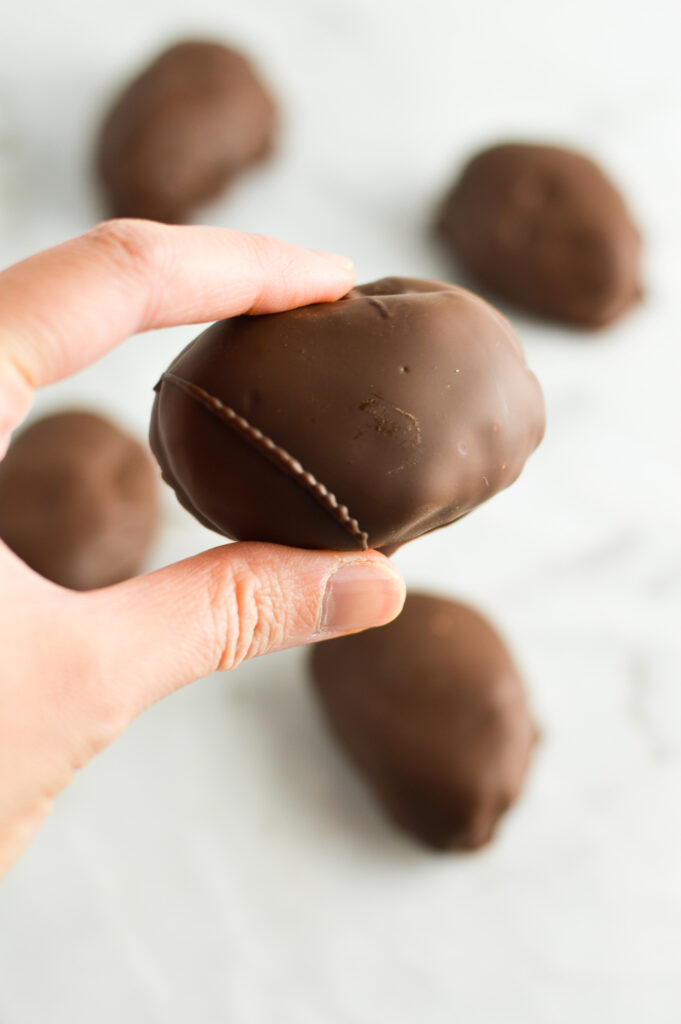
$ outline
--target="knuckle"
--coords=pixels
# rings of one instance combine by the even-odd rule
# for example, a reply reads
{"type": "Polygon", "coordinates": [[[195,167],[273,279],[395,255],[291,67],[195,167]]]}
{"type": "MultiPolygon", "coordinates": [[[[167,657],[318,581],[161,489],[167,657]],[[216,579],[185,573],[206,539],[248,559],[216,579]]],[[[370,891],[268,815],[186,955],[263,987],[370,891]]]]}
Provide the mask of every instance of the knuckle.
{"type": "Polygon", "coordinates": [[[246,257],[245,265],[250,265],[252,269],[250,276],[251,291],[250,302],[248,313],[259,313],[265,292],[265,282],[268,272],[268,240],[265,236],[257,234],[248,234],[243,237],[246,257]]]}
{"type": "Polygon", "coordinates": [[[119,269],[136,278],[156,275],[163,266],[167,256],[166,232],[163,226],[154,222],[127,218],[120,218],[102,222],[89,232],[90,241],[102,250],[106,258],[113,261],[119,269]]]}
{"type": "Polygon", "coordinates": [[[244,239],[249,262],[252,267],[252,300],[248,312],[255,313],[268,312],[279,307],[280,297],[286,294],[290,280],[294,278],[295,262],[285,248],[268,236],[260,234],[247,234],[244,239]]]}
{"type": "Polygon", "coordinates": [[[246,243],[250,248],[253,259],[264,264],[267,262],[272,246],[272,240],[266,235],[259,233],[250,233],[245,236],[246,243]]]}
{"type": "Polygon", "coordinates": [[[209,599],[211,629],[214,640],[213,663],[218,670],[229,670],[248,659],[267,652],[280,644],[285,634],[285,617],[280,610],[282,606],[278,598],[276,582],[261,573],[256,574],[246,566],[240,567],[227,566],[213,575],[209,589],[209,599]]]}

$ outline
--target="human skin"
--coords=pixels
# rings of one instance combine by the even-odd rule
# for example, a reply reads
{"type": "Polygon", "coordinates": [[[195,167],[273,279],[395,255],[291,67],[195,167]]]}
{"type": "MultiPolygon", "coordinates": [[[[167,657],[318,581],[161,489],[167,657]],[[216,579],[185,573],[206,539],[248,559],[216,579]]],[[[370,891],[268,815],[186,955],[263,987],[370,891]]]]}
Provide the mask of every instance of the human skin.
{"type": "MultiPolygon", "coordinates": [[[[16,860],[75,773],[112,741],[147,707],[184,685],[217,670],[229,670],[248,658],[385,623],[400,613],[405,587],[394,565],[377,552],[342,553],[303,550],[250,542],[223,545],[152,573],[98,591],[79,593],[63,589],[37,575],[0,542],[0,877],[16,860]]],[[[338,255],[312,251],[264,237],[210,227],[171,227],[139,220],[116,220],[103,223],[85,235],[12,266],[0,274],[0,458],[5,456],[12,431],[27,415],[35,390],[74,374],[131,335],[168,325],[199,323],[245,313],[268,313],[341,297],[355,283],[352,262],[338,255]]]]}

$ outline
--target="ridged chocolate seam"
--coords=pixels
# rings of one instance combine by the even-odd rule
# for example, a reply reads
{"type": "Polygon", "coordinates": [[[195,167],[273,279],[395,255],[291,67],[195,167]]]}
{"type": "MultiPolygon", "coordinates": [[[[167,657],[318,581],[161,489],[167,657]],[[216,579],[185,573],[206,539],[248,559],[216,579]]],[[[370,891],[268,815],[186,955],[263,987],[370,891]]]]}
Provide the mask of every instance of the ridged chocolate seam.
{"type": "Polygon", "coordinates": [[[193,397],[221,420],[235,429],[258,450],[265,454],[276,466],[289,474],[315,498],[349,533],[359,544],[362,550],[368,550],[368,533],[361,529],[356,519],[352,517],[346,505],[341,504],[335,495],[311,473],[305,469],[298,460],[238,413],[199,386],[170,372],[162,374],[160,383],[166,381],[193,397]]]}

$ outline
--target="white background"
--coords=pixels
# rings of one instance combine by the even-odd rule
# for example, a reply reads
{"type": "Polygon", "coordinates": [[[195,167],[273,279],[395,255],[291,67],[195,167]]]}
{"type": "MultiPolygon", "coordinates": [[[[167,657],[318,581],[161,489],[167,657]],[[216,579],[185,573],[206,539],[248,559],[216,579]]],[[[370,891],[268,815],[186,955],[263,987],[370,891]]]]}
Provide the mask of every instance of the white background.
{"type": "MultiPolygon", "coordinates": [[[[5,1024],[177,1024],[184,1021],[303,1024],[521,1024],[673,1024],[681,1016],[681,475],[679,412],[681,281],[679,6],[677,0],[468,1],[320,0],[49,2],[9,2],[0,14],[0,261],[4,264],[85,229],[102,214],[89,169],[94,130],[115,89],[163,44],[187,34],[217,35],[241,45],[257,58],[286,112],[278,156],[203,215],[206,221],[264,232],[353,255],[361,281],[396,273],[450,278],[455,272],[426,231],[436,202],[458,166],[477,146],[511,137],[565,141],[598,157],[622,186],[645,233],[645,303],[613,329],[597,335],[572,333],[512,314],[548,398],[548,436],[517,484],[460,524],[410,545],[396,557],[409,582],[474,601],[502,627],[524,669],[542,735],[526,792],[488,852],[466,856],[435,856],[393,831],[333,746],[312,703],[299,651],[267,658],[191,687],[152,710],[80,776],[0,892],[0,1023],[5,1024]]],[[[143,437],[156,377],[195,331],[188,327],[131,340],[96,367],[42,395],[36,411],[79,402],[110,413],[143,437]]],[[[153,565],[215,543],[167,494],[165,524],[153,565]]]]}

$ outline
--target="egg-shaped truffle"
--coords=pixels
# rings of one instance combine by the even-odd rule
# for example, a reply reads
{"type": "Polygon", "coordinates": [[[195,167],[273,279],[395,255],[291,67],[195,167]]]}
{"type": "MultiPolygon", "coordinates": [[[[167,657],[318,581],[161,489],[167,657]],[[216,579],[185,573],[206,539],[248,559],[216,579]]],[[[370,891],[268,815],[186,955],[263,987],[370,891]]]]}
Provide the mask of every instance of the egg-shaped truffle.
{"type": "Polygon", "coordinates": [[[457,259],[479,285],[496,295],[532,312],[580,327],[597,328],[613,322],[640,297],[639,271],[641,238],[620,193],[595,162],[580,154],[560,147],[512,143],[496,146],[480,153],[469,162],[445,199],[439,215],[439,231],[457,259]]]}
{"type": "Polygon", "coordinates": [[[150,430],[151,446],[164,475],[183,505],[208,527],[235,539],[268,541],[302,547],[347,550],[376,548],[389,552],[420,535],[458,519],[514,481],[544,433],[544,404],[539,384],[527,366],[520,342],[508,322],[487,303],[458,286],[424,280],[389,278],[354,289],[338,302],[311,305],[279,314],[239,317],[214,324],[180,354],[158,383],[150,430]]]}
{"type": "Polygon", "coordinates": [[[127,579],[140,571],[149,551],[158,521],[158,486],[153,462],[143,447],[111,422],[91,412],[69,411],[39,419],[17,436],[0,465],[0,538],[22,559],[41,575],[67,588],[88,591],[127,579]]]}
{"type": "Polygon", "coordinates": [[[468,606],[428,594],[409,594],[400,617],[384,627],[316,644],[311,653],[314,687],[333,733],[394,821],[428,845],[438,849],[475,849],[491,841],[500,818],[520,794],[537,735],[523,683],[504,642],[485,618],[468,606]]]}
{"type": "Polygon", "coordinates": [[[189,218],[197,206],[217,196],[236,176],[271,152],[278,114],[270,93],[245,55],[216,42],[186,41],[165,51],[125,89],[107,116],[100,134],[97,156],[98,172],[106,191],[111,215],[138,217],[179,224],[189,218]]]}

